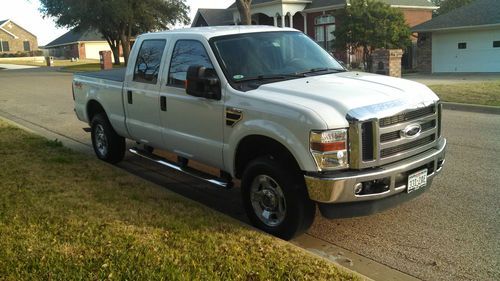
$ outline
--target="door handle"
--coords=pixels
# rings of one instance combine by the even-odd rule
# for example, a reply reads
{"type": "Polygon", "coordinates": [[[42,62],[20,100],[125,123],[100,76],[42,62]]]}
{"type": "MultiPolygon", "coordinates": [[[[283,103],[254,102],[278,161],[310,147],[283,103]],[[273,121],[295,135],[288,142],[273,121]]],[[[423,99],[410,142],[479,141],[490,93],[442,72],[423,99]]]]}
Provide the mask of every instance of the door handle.
{"type": "Polygon", "coordinates": [[[129,90],[127,92],[127,99],[129,104],[132,104],[133,103],[132,92],[133,91],[129,90]]]}
{"type": "Polygon", "coordinates": [[[160,105],[161,111],[167,111],[167,109],[166,96],[161,96],[160,99],[160,105]]]}

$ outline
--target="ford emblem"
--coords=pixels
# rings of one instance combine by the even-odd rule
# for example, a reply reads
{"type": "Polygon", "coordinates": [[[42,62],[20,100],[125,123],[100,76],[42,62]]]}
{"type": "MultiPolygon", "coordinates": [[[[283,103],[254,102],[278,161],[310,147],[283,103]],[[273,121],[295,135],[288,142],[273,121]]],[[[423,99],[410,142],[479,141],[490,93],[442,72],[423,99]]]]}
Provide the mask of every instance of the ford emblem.
{"type": "Polygon", "coordinates": [[[412,124],[410,125],[409,125],[405,128],[401,130],[401,136],[405,138],[414,138],[418,136],[421,132],[421,126],[418,124],[412,124]]]}

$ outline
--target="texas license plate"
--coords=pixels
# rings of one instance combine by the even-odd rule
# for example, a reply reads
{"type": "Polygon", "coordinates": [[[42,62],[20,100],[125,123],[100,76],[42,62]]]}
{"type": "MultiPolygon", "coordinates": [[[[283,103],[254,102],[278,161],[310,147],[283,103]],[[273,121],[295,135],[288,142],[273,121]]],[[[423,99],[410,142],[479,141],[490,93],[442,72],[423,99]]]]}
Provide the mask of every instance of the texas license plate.
{"type": "Polygon", "coordinates": [[[421,170],[409,175],[408,178],[408,184],[407,193],[413,192],[413,191],[417,190],[422,187],[425,187],[427,183],[427,169],[423,169],[425,170],[421,170]]]}

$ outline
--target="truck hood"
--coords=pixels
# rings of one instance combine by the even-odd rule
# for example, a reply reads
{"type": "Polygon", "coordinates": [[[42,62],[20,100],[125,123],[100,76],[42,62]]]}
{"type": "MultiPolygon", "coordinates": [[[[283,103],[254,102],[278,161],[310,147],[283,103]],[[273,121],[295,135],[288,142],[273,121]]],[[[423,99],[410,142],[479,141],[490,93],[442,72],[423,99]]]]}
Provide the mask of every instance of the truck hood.
{"type": "Polygon", "coordinates": [[[314,76],[263,85],[249,94],[255,94],[267,99],[299,104],[308,108],[317,113],[325,122],[329,128],[347,126],[346,115],[355,112],[363,112],[364,117],[369,118],[375,117],[379,118],[392,115],[406,108],[418,107],[435,101],[439,99],[429,88],[422,84],[408,80],[386,76],[359,72],[344,72],[342,73],[314,76]],[[343,122],[339,123],[339,116],[343,116],[343,122]]]}

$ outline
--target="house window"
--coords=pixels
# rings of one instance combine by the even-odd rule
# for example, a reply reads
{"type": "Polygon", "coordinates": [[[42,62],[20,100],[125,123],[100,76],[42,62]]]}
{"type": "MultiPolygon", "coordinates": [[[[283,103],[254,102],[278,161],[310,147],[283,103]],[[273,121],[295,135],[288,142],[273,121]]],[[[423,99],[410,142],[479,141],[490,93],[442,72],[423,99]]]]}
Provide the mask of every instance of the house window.
{"type": "Polygon", "coordinates": [[[500,40],[498,41],[493,41],[493,48],[500,48],[500,40]]]}
{"type": "Polygon", "coordinates": [[[0,39],[0,52],[9,52],[10,50],[9,46],[9,42],[7,41],[1,41],[0,39]]]}
{"type": "Polygon", "coordinates": [[[323,15],[321,16],[315,17],[315,40],[318,44],[324,48],[329,51],[333,49],[333,45],[335,38],[334,34],[335,28],[335,17],[332,15],[323,15]]]}
{"type": "Polygon", "coordinates": [[[23,43],[24,51],[31,51],[30,44],[30,42],[28,41],[24,41],[23,43]]]}
{"type": "Polygon", "coordinates": [[[466,49],[467,47],[467,43],[463,42],[459,43],[458,44],[458,49],[466,49]]]}

